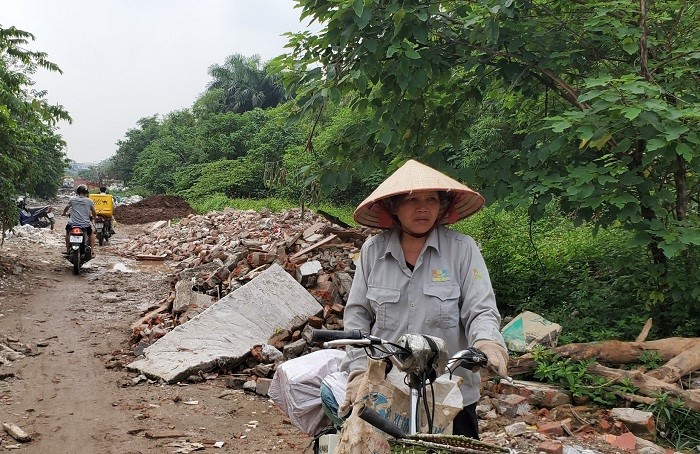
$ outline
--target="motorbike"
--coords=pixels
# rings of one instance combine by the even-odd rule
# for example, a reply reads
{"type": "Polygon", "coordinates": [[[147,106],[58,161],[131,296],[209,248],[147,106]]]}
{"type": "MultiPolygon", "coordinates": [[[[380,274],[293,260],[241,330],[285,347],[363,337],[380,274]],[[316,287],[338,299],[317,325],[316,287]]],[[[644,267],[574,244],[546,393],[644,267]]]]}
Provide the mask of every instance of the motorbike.
{"type": "Polygon", "coordinates": [[[92,259],[92,251],[89,242],[87,231],[84,227],[75,226],[70,228],[69,235],[69,240],[70,248],[66,255],[67,259],[73,264],[73,275],[79,275],[82,265],[92,259]]]}
{"type": "Polygon", "coordinates": [[[96,237],[100,246],[107,242],[111,236],[111,219],[98,215],[94,219],[96,237]]]}
{"type": "Polygon", "coordinates": [[[26,206],[26,201],[24,197],[17,198],[16,204],[19,210],[19,221],[20,225],[30,225],[36,228],[42,228],[49,227],[53,231],[55,224],[55,216],[53,212],[53,208],[51,206],[29,207],[26,206]]]}

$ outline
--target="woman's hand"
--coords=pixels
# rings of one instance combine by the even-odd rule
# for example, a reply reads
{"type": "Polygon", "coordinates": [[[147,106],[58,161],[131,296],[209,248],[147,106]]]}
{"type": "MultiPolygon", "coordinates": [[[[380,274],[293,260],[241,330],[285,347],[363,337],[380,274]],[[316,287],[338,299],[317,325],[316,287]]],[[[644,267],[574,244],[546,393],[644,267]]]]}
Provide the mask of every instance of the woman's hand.
{"type": "Polygon", "coordinates": [[[504,378],[508,378],[508,373],[507,368],[509,356],[507,350],[499,343],[495,341],[485,340],[480,340],[474,343],[474,348],[481,350],[487,358],[488,362],[488,367],[498,374],[500,376],[504,378]]]}

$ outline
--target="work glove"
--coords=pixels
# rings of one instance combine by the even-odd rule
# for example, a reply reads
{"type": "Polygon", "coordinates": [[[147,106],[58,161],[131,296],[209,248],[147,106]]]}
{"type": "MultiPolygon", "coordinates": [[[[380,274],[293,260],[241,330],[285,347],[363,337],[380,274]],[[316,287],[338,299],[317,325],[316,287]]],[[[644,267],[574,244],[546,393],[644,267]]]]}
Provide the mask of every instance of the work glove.
{"type": "Polygon", "coordinates": [[[338,409],[338,416],[341,418],[345,418],[350,412],[357,397],[358,391],[363,380],[364,375],[366,371],[364,370],[355,370],[350,373],[348,377],[348,381],[345,398],[343,402],[338,409]]]}
{"type": "Polygon", "coordinates": [[[488,367],[498,374],[500,376],[504,378],[508,377],[508,373],[507,368],[509,357],[507,350],[498,342],[490,340],[479,340],[472,345],[477,349],[482,351],[488,360],[488,367]]]}

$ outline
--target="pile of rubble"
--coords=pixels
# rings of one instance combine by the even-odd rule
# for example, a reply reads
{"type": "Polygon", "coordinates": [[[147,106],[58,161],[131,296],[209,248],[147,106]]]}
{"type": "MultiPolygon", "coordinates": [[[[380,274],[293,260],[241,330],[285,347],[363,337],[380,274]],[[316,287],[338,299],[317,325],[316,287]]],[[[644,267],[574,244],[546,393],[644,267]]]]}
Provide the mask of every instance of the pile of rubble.
{"type": "MultiPolygon", "coordinates": [[[[324,218],[308,211],[294,210],[278,213],[226,209],[222,212],[213,212],[206,215],[189,215],[178,223],[158,222],[151,227],[150,233],[126,245],[109,246],[116,253],[142,260],[167,260],[179,271],[172,278],[172,291],[168,297],[156,302],[142,319],[133,324],[135,342],[148,345],[174,327],[184,323],[217,301],[251,280],[274,263],[281,266],[312,294],[321,305],[319,313],[302,322],[304,326],[309,321],[313,327],[325,326],[330,329],[342,329],[342,313],[354,270],[353,260],[367,236],[367,232],[359,229],[347,229],[332,225],[324,218]]],[[[279,348],[300,338],[300,329],[284,329],[275,335],[272,343],[279,348]]]]}
{"type": "MultiPolygon", "coordinates": [[[[10,363],[29,356],[34,356],[39,354],[38,347],[44,347],[48,345],[45,340],[41,340],[32,345],[23,343],[17,338],[7,335],[0,338],[0,366],[10,363]]],[[[15,375],[13,372],[0,373],[0,381],[15,375]]]]}
{"type": "MultiPolygon", "coordinates": [[[[39,260],[32,260],[30,256],[32,252],[45,246],[59,250],[64,244],[63,231],[56,230],[52,231],[47,228],[35,228],[28,225],[16,226],[12,229],[4,232],[4,237],[0,245],[0,295],[11,293],[22,294],[29,292],[38,285],[44,285],[43,281],[38,282],[32,278],[30,272],[48,272],[51,268],[51,262],[47,256],[39,260]]],[[[2,297],[0,297],[0,310],[2,307],[2,297]]]]}
{"type": "Polygon", "coordinates": [[[142,224],[162,220],[179,219],[195,212],[185,200],[177,196],[165,195],[156,195],[145,198],[134,203],[125,204],[123,199],[114,209],[114,218],[118,223],[127,224],[142,224]]]}

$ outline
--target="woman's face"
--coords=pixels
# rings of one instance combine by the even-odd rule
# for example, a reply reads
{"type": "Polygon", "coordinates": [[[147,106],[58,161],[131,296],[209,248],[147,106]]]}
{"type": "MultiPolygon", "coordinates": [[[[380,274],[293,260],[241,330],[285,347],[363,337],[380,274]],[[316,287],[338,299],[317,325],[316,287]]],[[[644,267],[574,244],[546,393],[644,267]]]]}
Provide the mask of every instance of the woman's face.
{"type": "Polygon", "coordinates": [[[436,221],[440,212],[441,203],[437,191],[417,191],[406,195],[393,207],[393,212],[399,219],[403,228],[415,234],[422,234],[428,231],[432,228],[436,221]]]}

